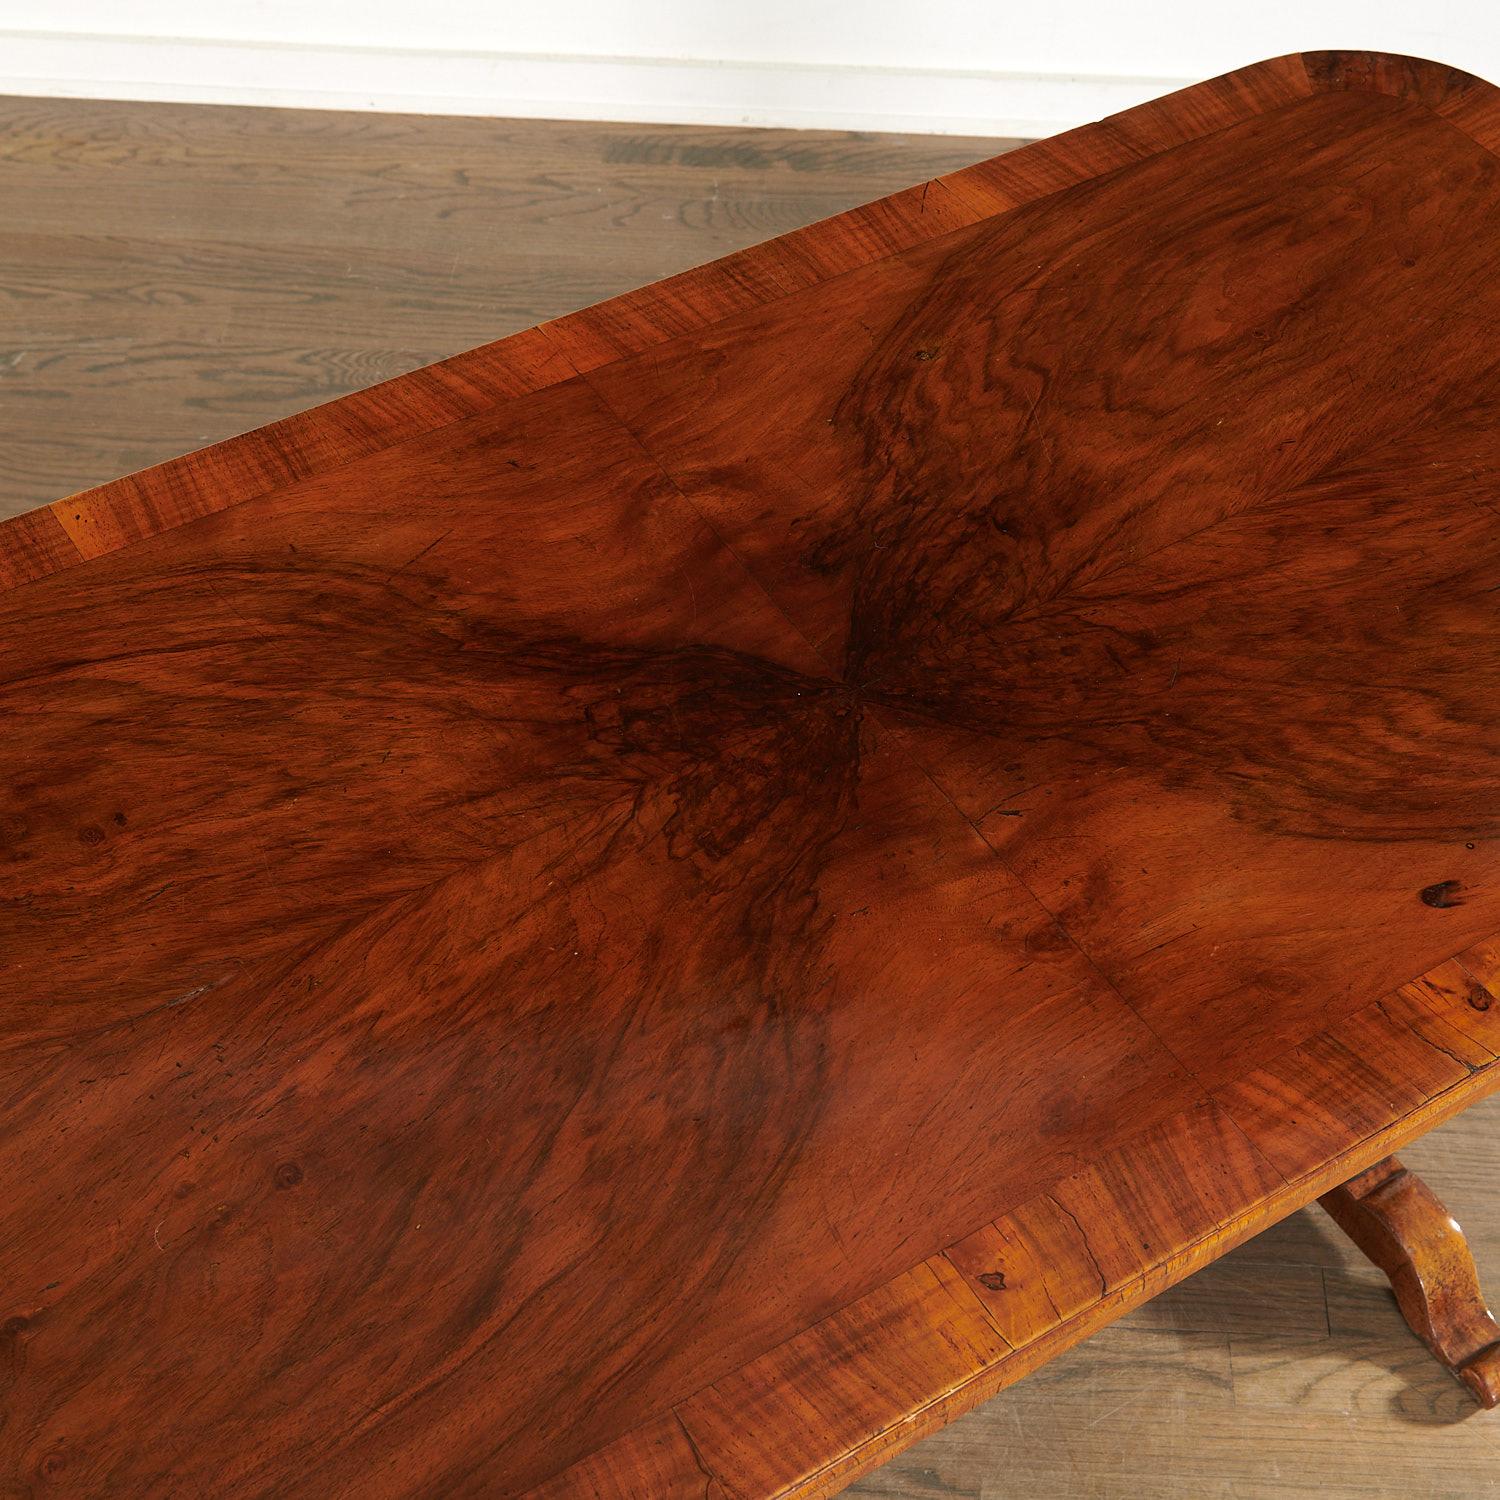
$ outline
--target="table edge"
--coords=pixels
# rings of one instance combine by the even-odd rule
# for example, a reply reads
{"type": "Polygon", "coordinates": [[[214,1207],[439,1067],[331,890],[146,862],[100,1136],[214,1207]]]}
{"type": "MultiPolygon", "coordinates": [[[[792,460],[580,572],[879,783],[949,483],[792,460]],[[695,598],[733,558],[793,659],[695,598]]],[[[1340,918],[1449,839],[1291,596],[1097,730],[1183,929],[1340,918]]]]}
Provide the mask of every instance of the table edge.
{"type": "Polygon", "coordinates": [[[983,161],[619,296],[0,522],[0,592],[17,588],[190,522],[563,382],[757,306],[766,305],[987,219],[1003,216],[1042,198],[1315,94],[1356,89],[1421,103],[1490,151],[1500,152],[1500,88],[1440,63],[1390,53],[1327,51],[1287,54],[1232,71],[1101,120],[983,161]]]}
{"type": "Polygon", "coordinates": [[[1108,1154],[782,1344],[684,1399],[527,1492],[528,1500],[620,1500],[649,1493],[658,1500],[825,1500],[861,1476],[1235,1247],[1500,1087],[1500,1053],[1477,1038],[1487,1034],[1500,1047],[1500,1027],[1475,1028],[1465,1012],[1481,1015],[1474,994],[1500,1011],[1500,939],[1466,949],[1185,1111],[1113,1148],[1108,1154]],[[1100,1294],[1023,1341],[1007,1341],[997,1299],[972,1271],[997,1244],[1023,1258],[1041,1217],[1061,1224],[1063,1215],[1077,1231],[1070,1245],[1049,1244],[1059,1263],[1074,1253],[1101,1278],[1100,1294]],[[1105,1274],[1087,1239],[1094,1227],[1068,1210],[1068,1200],[1086,1201],[1110,1181],[1160,1180],[1174,1170],[1203,1193],[1176,1222],[1142,1206],[1124,1216],[1151,1252],[1105,1274]],[[1313,1136],[1265,1156],[1245,1128],[1258,1097],[1283,1097],[1313,1058],[1329,1084],[1319,1097],[1304,1096],[1296,1113],[1317,1118],[1313,1136]],[[1216,1136],[1261,1169],[1261,1187],[1225,1212],[1213,1200],[1212,1150],[1204,1152],[1205,1137],[1216,1136]],[[1371,1104],[1372,1099],[1397,1097],[1436,1063],[1444,1080],[1406,1108],[1371,1104]],[[839,1397],[852,1359],[855,1383],[871,1393],[868,1406],[839,1397]],[[994,1358],[963,1358],[986,1338],[1007,1346],[994,1358]],[[1329,1058],[1342,1059],[1345,1079],[1330,1070],[1329,1058]]]}

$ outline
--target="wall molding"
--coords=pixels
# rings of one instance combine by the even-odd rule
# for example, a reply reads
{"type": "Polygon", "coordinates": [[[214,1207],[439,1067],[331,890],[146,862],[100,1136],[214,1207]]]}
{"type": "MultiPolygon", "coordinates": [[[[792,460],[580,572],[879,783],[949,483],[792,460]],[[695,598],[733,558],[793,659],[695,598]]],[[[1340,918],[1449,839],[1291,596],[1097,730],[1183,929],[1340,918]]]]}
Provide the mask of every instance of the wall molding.
{"type": "Polygon", "coordinates": [[[78,97],[516,117],[769,126],[1005,136],[1045,136],[1186,85],[1188,79],[1077,74],[1062,75],[556,55],[71,33],[0,30],[0,92],[25,96],[78,97]]]}

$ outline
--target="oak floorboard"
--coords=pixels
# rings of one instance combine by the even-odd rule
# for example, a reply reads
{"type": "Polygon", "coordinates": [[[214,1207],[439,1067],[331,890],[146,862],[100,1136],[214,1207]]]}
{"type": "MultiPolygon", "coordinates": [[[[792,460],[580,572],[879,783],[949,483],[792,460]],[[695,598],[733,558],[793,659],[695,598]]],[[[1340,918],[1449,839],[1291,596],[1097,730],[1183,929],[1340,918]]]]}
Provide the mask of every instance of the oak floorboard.
{"type": "Polygon", "coordinates": [[[855,133],[455,118],[95,101],[0,98],[0,400],[0,518],[205,445],[801,226],[1004,150],[1008,141],[855,133]]]}

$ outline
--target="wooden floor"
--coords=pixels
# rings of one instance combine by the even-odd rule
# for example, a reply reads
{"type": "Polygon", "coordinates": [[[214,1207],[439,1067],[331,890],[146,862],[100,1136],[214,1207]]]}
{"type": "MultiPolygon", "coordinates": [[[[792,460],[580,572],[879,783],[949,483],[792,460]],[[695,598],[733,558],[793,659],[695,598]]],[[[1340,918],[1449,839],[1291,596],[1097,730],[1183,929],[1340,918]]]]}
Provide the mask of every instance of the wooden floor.
{"type": "Polygon", "coordinates": [[[0,101],[0,402],[0,516],[13,514],[709,260],[1013,145],[989,140],[543,122],[13,99],[0,101]]]}
{"type": "MultiPolygon", "coordinates": [[[[716,256],[1002,149],[1004,142],[741,130],[507,122],[17,100],[0,102],[0,432],[0,515],[13,513],[716,256]]],[[[1205,1500],[1209,1497],[1500,1497],[1500,1416],[1484,1417],[1406,1331],[1381,1280],[1314,1209],[1297,1215],[856,1485],[850,1494],[889,1499],[1205,1500]]],[[[1465,1223],[1482,1270],[1500,1287],[1500,1096],[1403,1153],[1465,1223]]]]}

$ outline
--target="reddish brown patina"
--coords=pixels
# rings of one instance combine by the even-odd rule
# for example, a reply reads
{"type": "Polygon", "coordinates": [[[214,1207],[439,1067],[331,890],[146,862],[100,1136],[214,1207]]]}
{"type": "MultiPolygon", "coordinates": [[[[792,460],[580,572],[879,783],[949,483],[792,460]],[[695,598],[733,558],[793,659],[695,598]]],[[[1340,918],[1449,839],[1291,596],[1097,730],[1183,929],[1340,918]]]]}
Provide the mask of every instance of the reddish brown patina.
{"type": "Polygon", "coordinates": [[[54,506],[0,527],[0,1490],[84,1495],[818,1497],[1500,1082],[1500,758],[1500,95],[1464,74],[1403,58],[1315,54],[1258,65],[54,506]]]}

